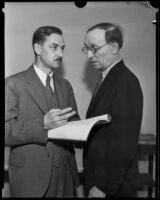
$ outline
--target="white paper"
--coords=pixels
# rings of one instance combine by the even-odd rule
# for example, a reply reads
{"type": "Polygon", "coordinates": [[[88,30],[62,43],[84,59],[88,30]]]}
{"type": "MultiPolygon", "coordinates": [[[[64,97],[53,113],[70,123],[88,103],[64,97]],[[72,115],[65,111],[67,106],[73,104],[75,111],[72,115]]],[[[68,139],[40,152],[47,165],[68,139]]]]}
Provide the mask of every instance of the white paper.
{"type": "Polygon", "coordinates": [[[53,139],[73,140],[75,140],[86,141],[90,132],[90,131],[95,124],[101,124],[108,123],[111,121],[111,117],[109,114],[105,114],[97,117],[90,118],[85,120],[81,120],[69,122],[65,125],[54,129],[49,130],[48,133],[48,138],[53,139]]]}

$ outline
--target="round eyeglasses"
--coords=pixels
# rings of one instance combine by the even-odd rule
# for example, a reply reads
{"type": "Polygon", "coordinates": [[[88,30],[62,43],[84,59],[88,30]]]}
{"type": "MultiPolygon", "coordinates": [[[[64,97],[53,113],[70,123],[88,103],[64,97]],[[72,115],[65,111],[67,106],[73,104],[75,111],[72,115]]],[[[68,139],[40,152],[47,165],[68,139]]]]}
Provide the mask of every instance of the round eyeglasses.
{"type": "Polygon", "coordinates": [[[83,49],[81,49],[84,54],[88,54],[89,49],[94,55],[97,53],[98,49],[99,50],[103,47],[109,44],[110,43],[105,43],[105,44],[101,46],[96,48],[90,48],[85,46],[81,48],[83,49]]]}

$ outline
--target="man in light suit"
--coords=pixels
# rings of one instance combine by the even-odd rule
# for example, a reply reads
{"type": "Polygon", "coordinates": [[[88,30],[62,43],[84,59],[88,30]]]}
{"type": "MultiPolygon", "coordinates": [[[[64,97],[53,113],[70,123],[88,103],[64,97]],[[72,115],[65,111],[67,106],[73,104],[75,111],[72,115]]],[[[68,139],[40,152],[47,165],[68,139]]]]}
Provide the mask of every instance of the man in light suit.
{"type": "Polygon", "coordinates": [[[92,66],[96,69],[100,71],[101,83],[96,85],[100,85],[98,90],[94,92],[87,113],[87,118],[93,117],[105,114],[107,113],[111,115],[112,119],[111,123],[103,126],[99,126],[93,129],[85,145],[84,150],[83,158],[85,183],[85,187],[88,197],[135,197],[138,184],[138,172],[137,149],[138,139],[140,131],[143,107],[143,96],[139,82],[137,78],[126,66],[120,55],[120,51],[123,45],[123,29],[118,25],[110,23],[100,23],[87,30],[82,51],[87,54],[92,66]]]}
{"type": "Polygon", "coordinates": [[[72,88],[69,82],[66,80],[57,76],[54,72],[55,69],[59,67],[62,59],[64,47],[65,47],[62,31],[58,27],[45,26],[38,29],[34,32],[32,43],[35,56],[35,60],[31,67],[24,71],[6,78],[5,86],[5,144],[10,147],[9,166],[9,178],[12,197],[74,197],[74,187],[79,187],[79,181],[74,149],[72,142],[53,140],[49,140],[47,136],[48,130],[66,124],[68,120],[75,120],[79,119],[76,102],[72,88]]]}

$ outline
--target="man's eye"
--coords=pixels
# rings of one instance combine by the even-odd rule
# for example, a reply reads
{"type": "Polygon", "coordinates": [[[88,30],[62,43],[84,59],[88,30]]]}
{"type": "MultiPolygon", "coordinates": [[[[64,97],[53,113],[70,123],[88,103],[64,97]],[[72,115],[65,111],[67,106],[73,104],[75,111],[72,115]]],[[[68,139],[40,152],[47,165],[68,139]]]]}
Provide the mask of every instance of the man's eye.
{"type": "Polygon", "coordinates": [[[65,47],[63,46],[58,45],[56,44],[52,44],[50,47],[51,49],[55,51],[59,49],[57,48],[59,48],[63,51],[65,47]]]}
{"type": "Polygon", "coordinates": [[[97,50],[96,48],[91,48],[91,51],[95,53],[97,50]]]}
{"type": "Polygon", "coordinates": [[[85,49],[88,51],[90,48],[88,46],[84,46],[84,50],[85,49]]]}
{"type": "Polygon", "coordinates": [[[85,48],[88,52],[90,48],[86,47],[85,48]]]}
{"type": "Polygon", "coordinates": [[[58,49],[58,45],[54,44],[50,46],[52,48],[50,49],[57,50],[58,49]]]}

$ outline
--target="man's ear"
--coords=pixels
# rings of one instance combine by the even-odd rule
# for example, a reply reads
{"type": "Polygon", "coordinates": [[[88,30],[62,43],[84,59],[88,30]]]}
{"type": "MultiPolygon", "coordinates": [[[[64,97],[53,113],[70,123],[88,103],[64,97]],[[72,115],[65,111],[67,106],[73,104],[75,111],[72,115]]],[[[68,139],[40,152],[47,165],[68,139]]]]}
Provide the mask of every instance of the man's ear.
{"type": "Polygon", "coordinates": [[[34,46],[34,50],[35,54],[40,55],[41,51],[41,45],[37,43],[35,43],[34,46]]]}
{"type": "Polygon", "coordinates": [[[112,45],[112,52],[113,54],[117,54],[119,50],[119,46],[117,42],[113,42],[112,45]]]}

